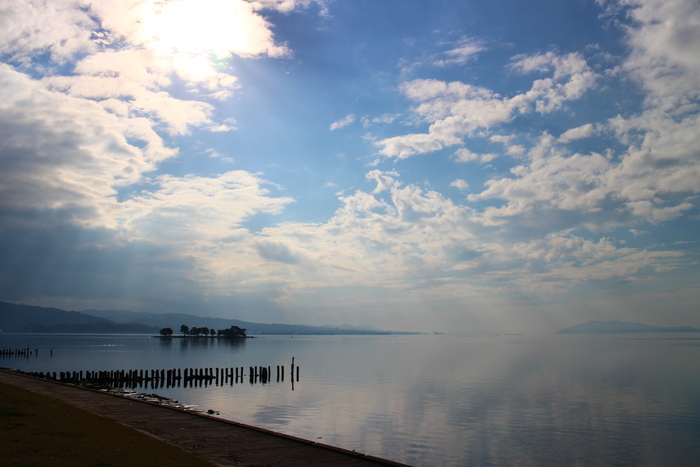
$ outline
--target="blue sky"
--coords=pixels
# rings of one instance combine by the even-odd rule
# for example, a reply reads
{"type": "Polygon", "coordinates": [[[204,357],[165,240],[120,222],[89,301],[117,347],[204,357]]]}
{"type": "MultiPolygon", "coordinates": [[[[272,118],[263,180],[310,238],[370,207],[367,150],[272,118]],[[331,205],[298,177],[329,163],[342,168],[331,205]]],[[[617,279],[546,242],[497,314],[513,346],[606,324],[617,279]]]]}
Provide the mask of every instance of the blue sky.
{"type": "Polygon", "coordinates": [[[690,0],[507,1],[175,0],[30,1],[0,0],[0,255],[0,300],[77,310],[89,308],[161,312],[172,311],[266,322],[373,325],[388,329],[469,332],[546,332],[593,319],[638,321],[662,325],[700,325],[698,271],[700,164],[699,88],[700,5],[690,0]]]}

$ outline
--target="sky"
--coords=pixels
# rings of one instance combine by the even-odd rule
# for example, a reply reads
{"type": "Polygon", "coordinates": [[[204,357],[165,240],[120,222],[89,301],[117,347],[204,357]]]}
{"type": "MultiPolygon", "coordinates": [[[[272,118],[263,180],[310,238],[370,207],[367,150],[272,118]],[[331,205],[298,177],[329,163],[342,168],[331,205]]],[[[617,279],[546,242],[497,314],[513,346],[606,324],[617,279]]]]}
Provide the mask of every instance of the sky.
{"type": "Polygon", "coordinates": [[[181,313],[252,321],[320,325],[372,325],[391,330],[457,332],[549,332],[591,320],[620,320],[662,325],[700,325],[700,254],[700,3],[696,0],[457,0],[0,0],[0,300],[73,310],[89,308],[181,313]]]}

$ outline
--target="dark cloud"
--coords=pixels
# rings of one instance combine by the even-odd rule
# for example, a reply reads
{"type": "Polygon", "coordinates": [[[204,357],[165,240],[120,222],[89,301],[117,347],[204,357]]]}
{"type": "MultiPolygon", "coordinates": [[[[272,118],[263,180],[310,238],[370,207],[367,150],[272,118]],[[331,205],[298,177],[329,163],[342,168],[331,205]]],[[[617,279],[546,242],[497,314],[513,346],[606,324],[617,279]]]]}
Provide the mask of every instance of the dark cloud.
{"type": "Polygon", "coordinates": [[[269,241],[263,241],[256,244],[256,249],[261,257],[268,260],[273,261],[296,265],[300,263],[300,258],[293,253],[286,245],[280,243],[269,241]]]}
{"type": "Polygon", "coordinates": [[[121,299],[127,297],[136,298],[159,293],[165,294],[195,288],[194,284],[185,278],[188,271],[192,269],[192,259],[180,256],[170,248],[141,241],[123,241],[116,232],[103,229],[87,229],[63,222],[54,223],[40,222],[46,217],[30,219],[25,217],[21,223],[14,219],[14,225],[0,229],[0,257],[4,258],[0,265],[0,296],[7,300],[28,301],[39,296],[70,297],[76,300],[87,299],[121,299]]]}

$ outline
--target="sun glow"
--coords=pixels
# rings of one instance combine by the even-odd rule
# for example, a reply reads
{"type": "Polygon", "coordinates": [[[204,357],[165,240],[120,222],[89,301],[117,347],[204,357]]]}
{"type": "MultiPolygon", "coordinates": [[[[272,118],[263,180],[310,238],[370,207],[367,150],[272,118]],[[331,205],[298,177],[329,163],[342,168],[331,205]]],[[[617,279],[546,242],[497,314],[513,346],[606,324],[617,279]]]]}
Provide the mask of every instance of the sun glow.
{"type": "Polygon", "coordinates": [[[172,0],[166,3],[155,3],[152,10],[143,19],[144,32],[150,47],[162,54],[213,54],[219,58],[225,58],[233,54],[241,56],[255,56],[263,54],[280,55],[287,49],[274,46],[269,25],[265,19],[254,11],[250,3],[240,0],[172,0]]]}
{"type": "Polygon", "coordinates": [[[141,3],[137,9],[131,10],[136,14],[138,27],[129,35],[134,44],[152,51],[160,66],[171,69],[183,79],[195,85],[204,85],[215,99],[225,99],[237,85],[236,78],[231,75],[225,59],[233,55],[244,57],[258,57],[262,56],[281,57],[289,54],[289,50],[285,46],[276,44],[271,31],[271,25],[259,14],[251,3],[241,0],[152,0],[147,3],[141,3]]]}

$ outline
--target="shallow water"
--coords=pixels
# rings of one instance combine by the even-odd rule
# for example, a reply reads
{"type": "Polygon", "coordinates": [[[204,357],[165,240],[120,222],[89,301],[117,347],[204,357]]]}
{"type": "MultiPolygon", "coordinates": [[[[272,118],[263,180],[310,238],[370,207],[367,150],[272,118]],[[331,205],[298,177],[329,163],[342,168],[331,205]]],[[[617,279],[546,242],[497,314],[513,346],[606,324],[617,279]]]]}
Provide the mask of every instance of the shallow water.
{"type": "Polygon", "coordinates": [[[0,334],[0,348],[39,348],[39,355],[26,358],[0,358],[0,366],[36,371],[60,371],[221,367],[272,366],[286,365],[285,382],[227,384],[221,386],[142,388],[142,392],[153,392],[208,409],[219,410],[222,417],[418,466],[559,465],[696,465],[700,447],[700,335],[689,334],[489,336],[444,335],[436,336],[267,336],[235,343],[190,339],[161,340],[145,336],[113,336],[0,334]],[[288,371],[293,356],[300,369],[300,380],[292,384],[288,371]]]}

